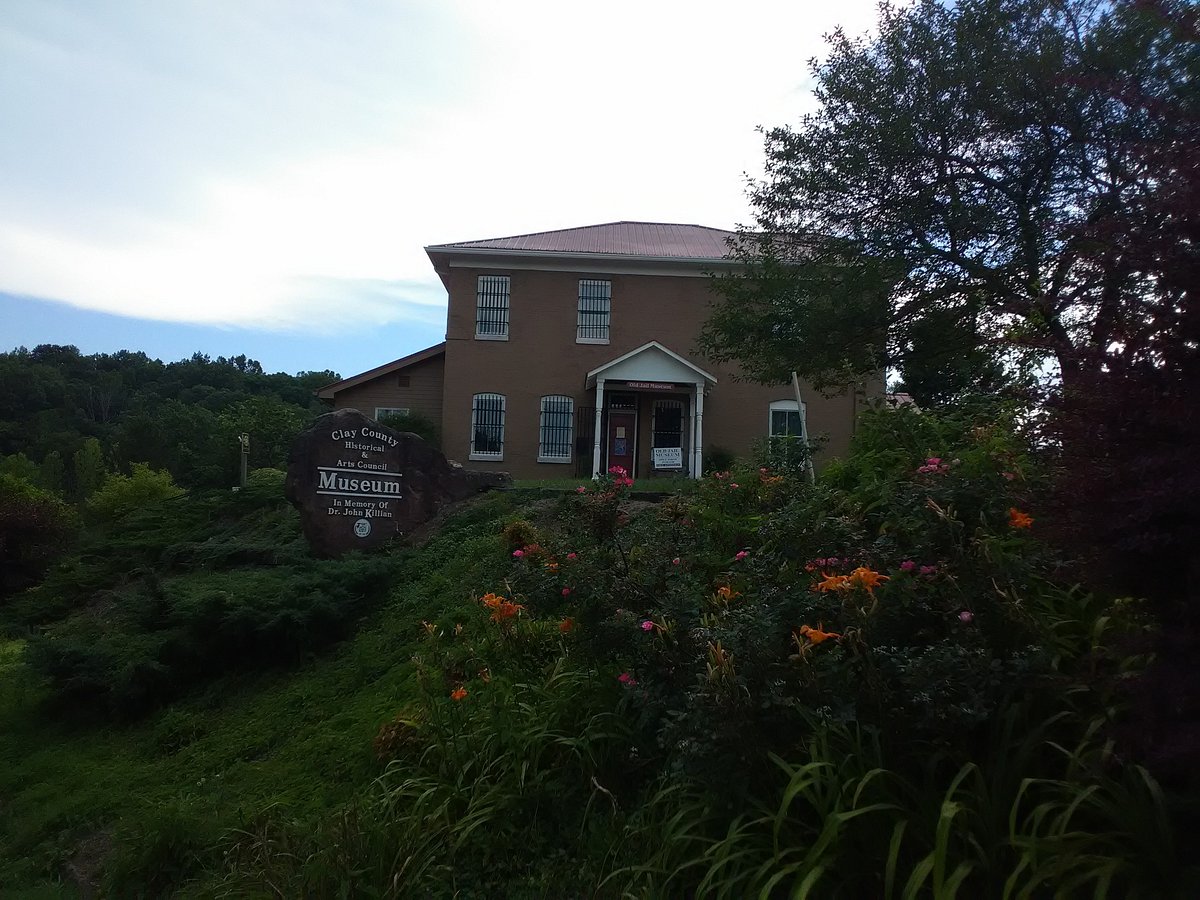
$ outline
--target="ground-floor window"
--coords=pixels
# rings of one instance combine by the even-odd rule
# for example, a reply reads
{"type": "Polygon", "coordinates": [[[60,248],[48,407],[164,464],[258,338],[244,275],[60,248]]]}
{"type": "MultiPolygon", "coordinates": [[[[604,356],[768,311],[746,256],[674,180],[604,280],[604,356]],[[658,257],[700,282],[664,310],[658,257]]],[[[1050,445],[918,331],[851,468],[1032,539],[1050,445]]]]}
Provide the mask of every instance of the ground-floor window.
{"type": "Polygon", "coordinates": [[[781,400],[772,402],[770,406],[769,435],[773,437],[803,437],[803,428],[802,413],[797,402],[793,400],[781,400]]]}
{"type": "Polygon", "coordinates": [[[553,395],[541,397],[538,462],[569,462],[571,458],[573,425],[574,402],[572,398],[560,395],[553,395]]]}
{"type": "Polygon", "coordinates": [[[505,396],[488,392],[474,395],[472,402],[472,414],[470,459],[503,459],[505,408],[505,396]]]}
{"type": "Polygon", "coordinates": [[[679,470],[683,468],[683,439],[684,405],[682,401],[661,399],[654,402],[652,428],[652,451],[654,469],[679,470]],[[677,449],[678,453],[670,452],[677,449]]]}
{"type": "Polygon", "coordinates": [[[377,420],[385,416],[407,416],[411,413],[409,408],[390,408],[376,407],[374,417],[377,420]]]}
{"type": "Polygon", "coordinates": [[[805,410],[794,400],[780,400],[770,403],[769,418],[768,455],[772,465],[787,468],[802,466],[808,458],[808,450],[805,443],[806,425],[804,420],[805,410]]]}

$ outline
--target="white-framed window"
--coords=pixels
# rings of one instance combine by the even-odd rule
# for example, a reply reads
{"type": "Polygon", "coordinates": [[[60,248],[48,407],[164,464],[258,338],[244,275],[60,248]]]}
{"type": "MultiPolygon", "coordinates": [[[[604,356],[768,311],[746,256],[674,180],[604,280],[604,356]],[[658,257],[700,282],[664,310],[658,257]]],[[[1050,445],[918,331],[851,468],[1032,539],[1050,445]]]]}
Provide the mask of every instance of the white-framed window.
{"type": "Polygon", "coordinates": [[[796,400],[778,400],[770,403],[768,434],[772,437],[789,437],[802,438],[805,433],[803,413],[796,400]]]}
{"type": "Polygon", "coordinates": [[[472,403],[471,439],[469,458],[474,459],[499,460],[503,458],[505,410],[505,396],[493,393],[481,393],[473,396],[472,403]]]}
{"type": "Polygon", "coordinates": [[[551,395],[541,397],[538,462],[567,463],[571,461],[573,444],[573,422],[574,402],[571,397],[560,395],[551,395]]]}
{"type": "Polygon", "coordinates": [[[374,418],[377,420],[385,416],[406,416],[410,415],[410,408],[375,407],[374,418]]]}
{"type": "Polygon", "coordinates": [[[579,279],[578,287],[577,343],[608,344],[609,339],[611,308],[611,280],[579,279]]]}
{"type": "Polygon", "coordinates": [[[510,282],[509,276],[499,275],[479,275],[477,282],[476,340],[507,340],[509,332],[510,282]]]}

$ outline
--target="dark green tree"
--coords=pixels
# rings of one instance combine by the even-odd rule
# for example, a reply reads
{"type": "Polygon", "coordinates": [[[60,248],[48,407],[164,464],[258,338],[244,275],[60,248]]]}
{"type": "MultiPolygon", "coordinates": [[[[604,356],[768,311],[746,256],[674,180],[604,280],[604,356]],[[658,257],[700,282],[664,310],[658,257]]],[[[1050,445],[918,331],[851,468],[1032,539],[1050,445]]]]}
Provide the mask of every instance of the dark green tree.
{"type": "Polygon", "coordinates": [[[74,467],[76,492],[80,500],[86,500],[100,487],[107,473],[107,469],[101,444],[97,438],[88,438],[74,455],[73,461],[74,467]]]}
{"type": "Polygon", "coordinates": [[[819,386],[829,386],[895,367],[920,399],[945,400],[967,391],[994,390],[996,376],[1052,360],[1067,382],[1093,362],[1086,350],[1119,341],[1125,322],[1168,300],[1154,282],[1129,269],[1116,245],[1097,254],[1094,225],[1157,189],[1159,182],[1136,148],[1177,141],[1176,120],[1152,114],[1156,103],[1196,109],[1197,42],[1161,15],[1162,3],[1097,0],[919,0],[911,5],[882,4],[878,35],[863,39],[833,32],[826,60],[812,63],[818,109],[796,125],[766,132],[766,176],[750,188],[757,226],[741,235],[735,254],[743,269],[716,282],[721,295],[701,342],[717,358],[740,361],[749,377],[780,381],[795,369],[819,386]],[[1115,82],[1136,86],[1139,102],[1131,103],[1108,88],[1115,82]]]}

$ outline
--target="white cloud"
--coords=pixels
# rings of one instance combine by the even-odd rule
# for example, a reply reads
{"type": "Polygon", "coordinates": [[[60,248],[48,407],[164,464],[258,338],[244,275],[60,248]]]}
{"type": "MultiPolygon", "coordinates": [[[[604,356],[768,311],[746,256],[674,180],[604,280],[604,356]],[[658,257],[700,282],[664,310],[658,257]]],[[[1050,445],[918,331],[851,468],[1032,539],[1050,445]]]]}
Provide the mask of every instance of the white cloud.
{"type": "Polygon", "coordinates": [[[76,5],[12,5],[0,13],[0,116],[12,126],[0,152],[0,291],[58,299],[81,307],[161,320],[317,331],[440,319],[444,294],[422,250],[422,245],[620,219],[651,219],[728,226],[748,220],[743,172],[758,170],[762,142],[754,127],[792,122],[808,107],[806,58],[822,53],[820,35],[840,22],[854,33],[869,26],[875,10],[870,0],[848,0],[833,11],[810,3],[610,3],[602,5],[483,1],[446,4],[198,3],[110,6],[84,13],[76,5]]]}

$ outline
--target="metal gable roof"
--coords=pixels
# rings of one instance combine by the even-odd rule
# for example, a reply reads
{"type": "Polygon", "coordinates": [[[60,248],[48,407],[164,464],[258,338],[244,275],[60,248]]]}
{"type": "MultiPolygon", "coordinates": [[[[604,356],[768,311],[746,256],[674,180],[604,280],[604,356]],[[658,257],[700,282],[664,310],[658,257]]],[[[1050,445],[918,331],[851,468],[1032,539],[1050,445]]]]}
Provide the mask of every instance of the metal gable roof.
{"type": "Polygon", "coordinates": [[[430,347],[346,379],[326,385],[314,392],[320,399],[333,399],[336,393],[430,359],[445,353],[446,342],[444,341],[430,347]]]}
{"type": "Polygon", "coordinates": [[[622,221],[611,223],[527,234],[428,246],[429,253],[462,250],[506,251],[522,253],[550,253],[627,256],[667,259],[682,259],[718,260],[725,258],[729,251],[728,240],[736,236],[735,232],[698,225],[622,221]]]}

